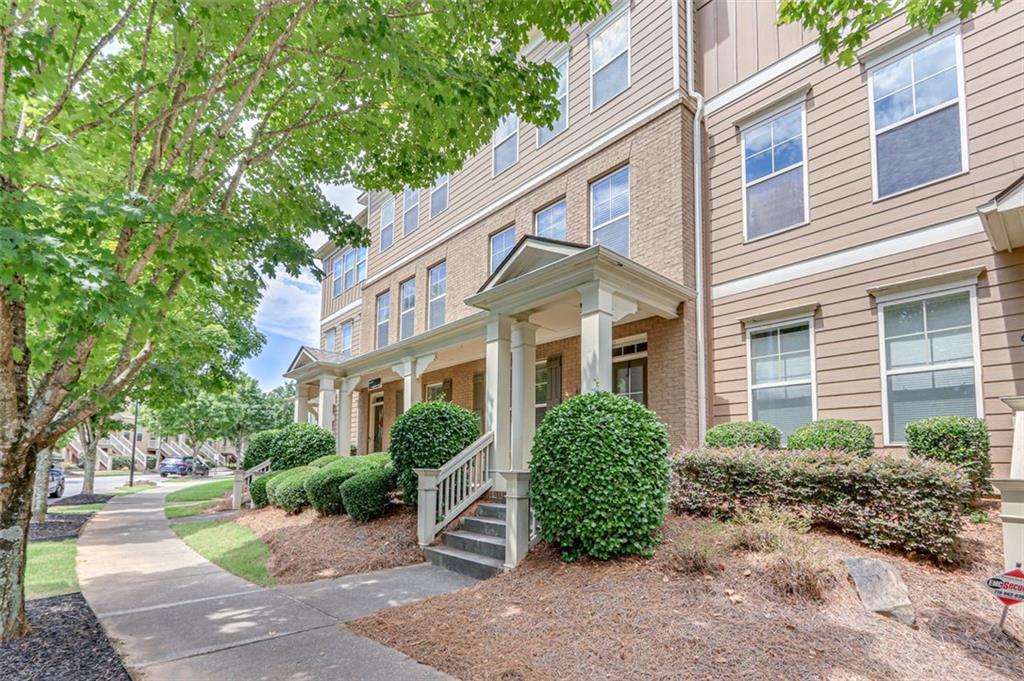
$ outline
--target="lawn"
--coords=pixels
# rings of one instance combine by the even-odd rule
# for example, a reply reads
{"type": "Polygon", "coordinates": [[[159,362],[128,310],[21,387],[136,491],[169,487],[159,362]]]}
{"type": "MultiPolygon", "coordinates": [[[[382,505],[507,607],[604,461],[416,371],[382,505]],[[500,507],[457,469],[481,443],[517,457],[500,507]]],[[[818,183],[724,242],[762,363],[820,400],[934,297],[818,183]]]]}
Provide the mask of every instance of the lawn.
{"type": "Polygon", "coordinates": [[[28,544],[25,582],[26,598],[33,599],[78,592],[79,586],[75,565],[77,547],[75,538],[62,541],[54,541],[32,542],[28,544]]]}
{"type": "Polygon", "coordinates": [[[233,489],[233,479],[223,479],[179,490],[169,494],[166,499],[168,503],[187,502],[201,501],[213,499],[217,499],[233,489]]]}
{"type": "Polygon", "coordinates": [[[105,503],[92,503],[90,504],[84,504],[68,506],[48,506],[47,513],[88,513],[100,511],[104,508],[105,503]]]}
{"type": "Polygon", "coordinates": [[[190,547],[205,558],[225,569],[260,586],[273,586],[275,581],[268,571],[267,562],[270,555],[268,547],[248,528],[229,521],[210,521],[206,522],[172,525],[173,531],[190,547]]]}
{"type": "Polygon", "coordinates": [[[216,506],[220,503],[220,498],[216,499],[193,502],[182,502],[174,504],[169,504],[165,506],[165,517],[168,519],[182,518],[200,515],[205,511],[216,506]]]}
{"type": "Polygon", "coordinates": [[[121,496],[133,494],[154,488],[156,483],[149,481],[137,481],[134,486],[131,487],[124,485],[110,492],[103,492],[119,496],[121,496]]]}

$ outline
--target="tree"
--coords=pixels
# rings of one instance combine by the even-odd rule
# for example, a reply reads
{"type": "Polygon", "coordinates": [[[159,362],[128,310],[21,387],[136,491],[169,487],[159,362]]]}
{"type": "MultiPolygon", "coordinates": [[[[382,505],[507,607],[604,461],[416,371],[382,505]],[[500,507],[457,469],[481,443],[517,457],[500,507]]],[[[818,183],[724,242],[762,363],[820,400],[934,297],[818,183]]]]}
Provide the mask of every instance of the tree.
{"type": "Polygon", "coordinates": [[[243,457],[243,448],[250,435],[260,431],[280,426],[279,411],[269,397],[261,391],[255,379],[247,375],[242,375],[232,390],[226,392],[219,396],[220,410],[224,413],[225,426],[223,435],[229,439],[234,446],[236,462],[240,465],[243,457]]]}
{"type": "Polygon", "coordinates": [[[79,422],[76,427],[81,450],[79,454],[79,462],[83,470],[82,494],[94,494],[95,473],[97,465],[97,452],[99,441],[114,432],[124,429],[127,425],[115,417],[123,405],[122,401],[118,400],[100,411],[79,422]]]}
{"type": "Polygon", "coordinates": [[[799,23],[809,30],[816,32],[821,50],[821,60],[826,63],[835,57],[841,65],[848,66],[854,63],[857,50],[868,40],[870,28],[902,9],[906,14],[906,20],[909,25],[931,31],[949,14],[955,14],[964,20],[977,11],[980,5],[990,5],[998,9],[1004,0],[782,0],[778,9],[779,23],[799,23]]]}
{"type": "Polygon", "coordinates": [[[201,445],[205,442],[226,436],[228,429],[228,417],[223,404],[217,396],[204,391],[198,391],[186,400],[158,411],[148,420],[152,430],[159,435],[184,435],[194,457],[198,458],[201,445]]]}
{"type": "Polygon", "coordinates": [[[271,414],[271,422],[267,429],[281,428],[294,421],[294,401],[296,394],[296,385],[294,381],[289,381],[284,384],[274,388],[267,393],[266,397],[271,414]]]}

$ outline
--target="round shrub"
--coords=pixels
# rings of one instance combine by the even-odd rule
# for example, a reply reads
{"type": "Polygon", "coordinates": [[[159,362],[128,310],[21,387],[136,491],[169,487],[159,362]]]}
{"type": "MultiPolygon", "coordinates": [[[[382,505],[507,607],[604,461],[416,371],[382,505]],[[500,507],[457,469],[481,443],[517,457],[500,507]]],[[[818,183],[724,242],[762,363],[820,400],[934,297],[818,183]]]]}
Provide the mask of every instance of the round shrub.
{"type": "Polygon", "coordinates": [[[254,479],[249,487],[250,496],[254,506],[258,508],[267,506],[269,503],[267,484],[279,473],[275,472],[271,472],[254,479]]]}
{"type": "Polygon", "coordinates": [[[315,510],[322,515],[340,514],[345,512],[343,500],[340,488],[343,482],[363,471],[382,467],[387,461],[387,457],[373,456],[356,456],[354,457],[336,457],[334,461],[322,467],[305,481],[305,490],[310,503],[315,510]]]}
{"type": "Polygon", "coordinates": [[[335,454],[329,454],[310,461],[307,465],[314,466],[320,468],[337,461],[343,458],[335,454]]]}
{"type": "Polygon", "coordinates": [[[382,516],[387,511],[390,505],[390,494],[393,489],[393,476],[387,466],[368,469],[353,476],[341,484],[341,493],[345,510],[352,519],[360,522],[364,522],[382,516]]]}
{"type": "Polygon", "coordinates": [[[822,419],[799,427],[787,438],[787,448],[795,450],[822,450],[839,451],[860,456],[871,456],[874,452],[874,435],[871,426],[844,419],[822,419]]]}
{"type": "Polygon", "coordinates": [[[782,432],[772,424],[756,421],[748,422],[731,422],[718,425],[708,430],[705,436],[705,444],[710,447],[727,448],[746,446],[759,446],[771,449],[777,449],[781,447],[782,432]]]}
{"type": "Polygon", "coordinates": [[[129,456],[113,456],[110,460],[110,469],[115,470],[125,469],[129,468],[131,461],[129,456]]]}
{"type": "Polygon", "coordinates": [[[258,465],[270,458],[277,438],[280,435],[281,429],[272,429],[258,432],[251,436],[246,446],[243,458],[243,468],[248,469],[258,465]]]}
{"type": "Polygon", "coordinates": [[[288,513],[296,513],[309,503],[305,488],[306,480],[321,469],[309,466],[301,466],[282,473],[272,482],[276,483],[273,487],[273,504],[288,513]]]}
{"type": "Polygon", "coordinates": [[[971,481],[976,497],[990,491],[989,479],[993,473],[989,453],[990,440],[987,425],[983,418],[946,416],[929,418],[911,422],[906,427],[907,452],[910,457],[938,460],[954,464],[961,468],[971,481]]]}
{"type": "Polygon", "coordinates": [[[397,419],[390,432],[390,453],[403,493],[403,501],[408,504],[416,504],[418,481],[413,468],[438,468],[479,438],[478,420],[474,413],[454,403],[438,400],[417,403],[397,419]]]}
{"type": "Polygon", "coordinates": [[[284,470],[306,465],[315,460],[335,452],[335,442],[334,437],[330,431],[315,425],[306,423],[293,423],[281,429],[279,434],[275,439],[270,452],[271,466],[273,470],[284,470]]]}
{"type": "Polygon", "coordinates": [[[651,555],[657,542],[655,531],[662,525],[667,503],[669,474],[667,429],[651,411],[631,399],[606,392],[595,392],[573,397],[548,412],[535,435],[530,465],[533,508],[542,538],[559,546],[565,559],[571,560],[583,554],[602,559],[621,554],[651,555]]]}
{"type": "Polygon", "coordinates": [[[291,470],[298,470],[296,469],[289,469],[289,471],[276,471],[277,475],[268,482],[266,488],[269,505],[278,506],[276,495],[278,487],[288,479],[289,475],[285,475],[285,473],[290,473],[291,470]]]}

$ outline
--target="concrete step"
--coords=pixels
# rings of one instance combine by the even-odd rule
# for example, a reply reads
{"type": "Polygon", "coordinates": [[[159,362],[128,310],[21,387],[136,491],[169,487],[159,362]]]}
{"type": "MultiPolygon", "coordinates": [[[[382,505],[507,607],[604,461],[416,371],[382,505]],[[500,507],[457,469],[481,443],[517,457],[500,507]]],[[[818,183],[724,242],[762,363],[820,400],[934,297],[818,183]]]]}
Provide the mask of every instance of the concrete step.
{"type": "Polygon", "coordinates": [[[495,518],[502,520],[506,520],[506,505],[502,503],[481,503],[476,508],[476,516],[481,517],[495,518]]]}
{"type": "Polygon", "coordinates": [[[433,564],[458,573],[463,574],[479,579],[486,579],[501,573],[503,569],[503,561],[496,558],[489,557],[447,546],[434,546],[423,548],[424,557],[433,564]]]}
{"type": "Polygon", "coordinates": [[[445,531],[442,536],[446,546],[501,560],[503,561],[505,556],[505,542],[504,538],[460,530],[445,531]]]}
{"type": "Polygon", "coordinates": [[[504,520],[494,518],[478,517],[462,517],[461,522],[460,529],[469,532],[504,538],[506,534],[506,525],[504,520]]]}

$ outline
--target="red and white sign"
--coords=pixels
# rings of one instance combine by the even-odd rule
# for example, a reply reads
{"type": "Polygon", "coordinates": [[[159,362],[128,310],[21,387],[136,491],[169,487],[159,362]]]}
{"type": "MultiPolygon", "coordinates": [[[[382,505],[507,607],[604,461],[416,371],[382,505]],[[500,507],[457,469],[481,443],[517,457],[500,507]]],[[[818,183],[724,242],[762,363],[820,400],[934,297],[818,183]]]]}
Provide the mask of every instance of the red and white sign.
{"type": "Polygon", "coordinates": [[[1024,571],[1019,568],[988,578],[985,582],[985,586],[992,592],[994,596],[1008,607],[1024,601],[1024,571]]]}

